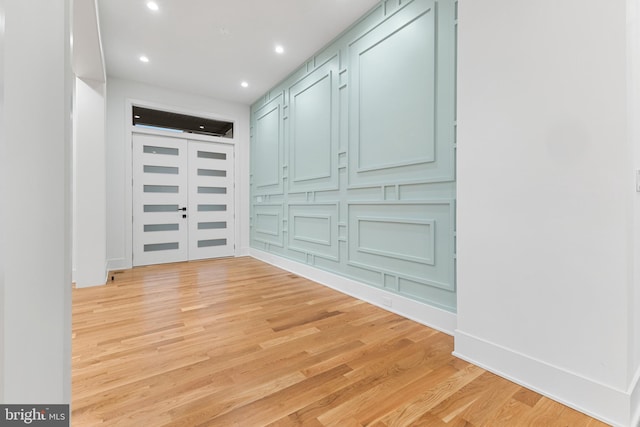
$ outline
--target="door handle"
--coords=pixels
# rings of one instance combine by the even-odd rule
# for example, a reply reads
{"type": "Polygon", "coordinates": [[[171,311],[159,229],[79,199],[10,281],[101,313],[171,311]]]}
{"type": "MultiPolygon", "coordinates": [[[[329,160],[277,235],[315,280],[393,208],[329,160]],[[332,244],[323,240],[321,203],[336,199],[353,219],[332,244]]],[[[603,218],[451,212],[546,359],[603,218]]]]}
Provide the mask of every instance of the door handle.
{"type": "Polygon", "coordinates": [[[178,208],[178,211],[187,211],[187,208],[185,207],[181,207],[183,208],[178,208]]]}

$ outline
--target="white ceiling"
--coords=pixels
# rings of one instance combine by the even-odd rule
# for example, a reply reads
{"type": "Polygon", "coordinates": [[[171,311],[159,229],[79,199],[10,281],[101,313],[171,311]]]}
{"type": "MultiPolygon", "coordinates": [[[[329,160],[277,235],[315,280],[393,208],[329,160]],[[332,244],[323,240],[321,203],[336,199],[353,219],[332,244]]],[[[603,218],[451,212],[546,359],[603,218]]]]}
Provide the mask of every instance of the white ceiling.
{"type": "Polygon", "coordinates": [[[147,0],[98,0],[102,42],[108,76],[120,77],[178,90],[246,104],[252,103],[376,5],[380,0],[155,0],[160,9],[155,13],[146,6],[147,0]],[[275,44],[282,44],[285,54],[275,54],[275,44]],[[151,62],[143,63],[138,58],[145,54],[151,62]],[[248,88],[240,87],[242,80],[250,83],[248,88]]]}

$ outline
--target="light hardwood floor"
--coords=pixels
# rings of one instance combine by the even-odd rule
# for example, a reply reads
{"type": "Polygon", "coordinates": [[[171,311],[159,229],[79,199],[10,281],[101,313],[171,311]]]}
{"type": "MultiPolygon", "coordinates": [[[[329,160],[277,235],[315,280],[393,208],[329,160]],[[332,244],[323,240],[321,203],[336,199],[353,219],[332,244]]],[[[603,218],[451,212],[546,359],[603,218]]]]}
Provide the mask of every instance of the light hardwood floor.
{"type": "Polygon", "coordinates": [[[452,337],[251,258],[235,258],[137,268],[120,273],[107,286],[73,290],[73,367],[72,426],[79,426],[311,426],[572,426],[598,426],[602,423],[452,356],[452,337]]]}

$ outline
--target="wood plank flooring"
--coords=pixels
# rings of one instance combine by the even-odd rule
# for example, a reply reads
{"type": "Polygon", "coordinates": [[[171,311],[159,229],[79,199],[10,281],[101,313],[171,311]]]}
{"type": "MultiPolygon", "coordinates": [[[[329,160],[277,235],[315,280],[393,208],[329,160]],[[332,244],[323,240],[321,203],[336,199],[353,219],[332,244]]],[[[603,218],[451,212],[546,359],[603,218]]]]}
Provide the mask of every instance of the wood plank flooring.
{"type": "Polygon", "coordinates": [[[605,425],[582,414],[452,356],[453,338],[444,334],[251,258],[236,258],[136,268],[117,275],[107,286],[73,290],[73,367],[72,426],[325,426],[468,426],[601,426],[605,425]]]}

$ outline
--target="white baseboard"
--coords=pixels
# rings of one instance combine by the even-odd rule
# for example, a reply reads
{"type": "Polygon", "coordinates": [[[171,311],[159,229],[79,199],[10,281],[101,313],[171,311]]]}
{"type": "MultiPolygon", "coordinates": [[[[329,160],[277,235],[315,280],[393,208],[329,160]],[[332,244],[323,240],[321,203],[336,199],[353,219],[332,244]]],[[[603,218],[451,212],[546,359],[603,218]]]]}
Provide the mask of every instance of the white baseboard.
{"type": "Polygon", "coordinates": [[[88,278],[86,273],[79,278],[78,279],[77,274],[74,270],[74,281],[76,288],[85,288],[89,287],[102,286],[106,284],[108,277],[109,270],[108,269],[108,263],[106,260],[102,270],[93,272],[88,278]]]}
{"type": "Polygon", "coordinates": [[[107,284],[109,280],[109,271],[110,273],[109,266],[109,260],[105,261],[104,270],[104,284],[107,284]]]}
{"type": "Polygon", "coordinates": [[[114,258],[116,259],[111,259],[107,260],[107,275],[109,271],[120,270],[125,270],[130,269],[132,268],[132,264],[131,260],[127,260],[123,258],[114,258]]]}
{"type": "Polygon", "coordinates": [[[431,306],[391,292],[358,282],[333,273],[322,270],[288,259],[277,256],[254,248],[249,248],[249,255],[260,260],[309,279],[338,291],[375,305],[383,309],[397,314],[447,334],[453,335],[457,320],[456,314],[431,306]]]}
{"type": "Polygon", "coordinates": [[[630,398],[631,426],[640,426],[640,367],[636,372],[629,391],[630,398]]]}
{"type": "Polygon", "coordinates": [[[577,374],[468,334],[459,330],[455,330],[455,356],[474,364],[507,379],[613,426],[625,427],[638,426],[631,423],[631,398],[630,393],[597,382],[577,374]]]}

